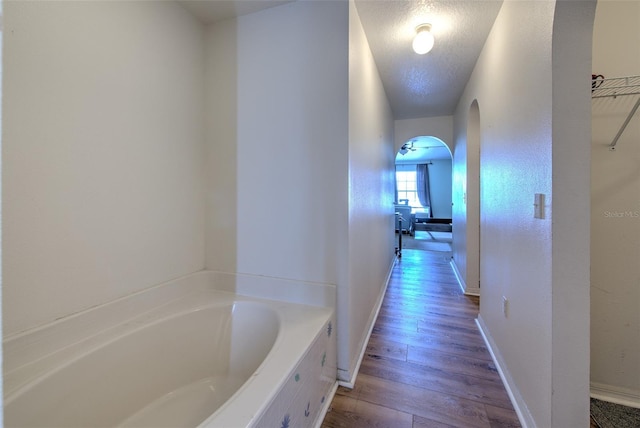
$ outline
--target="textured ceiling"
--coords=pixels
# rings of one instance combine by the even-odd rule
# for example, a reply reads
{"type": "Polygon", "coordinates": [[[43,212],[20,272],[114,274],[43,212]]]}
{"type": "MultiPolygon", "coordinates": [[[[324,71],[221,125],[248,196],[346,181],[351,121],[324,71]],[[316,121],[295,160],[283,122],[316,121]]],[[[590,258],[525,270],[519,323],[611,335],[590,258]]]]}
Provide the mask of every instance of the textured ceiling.
{"type": "MultiPolygon", "coordinates": [[[[452,115],[503,1],[491,0],[354,0],[393,112],[395,119],[403,119],[452,115]],[[417,25],[430,22],[435,39],[435,45],[432,51],[425,55],[417,55],[412,51],[411,44],[417,25]]],[[[199,19],[206,24],[254,12],[287,3],[292,0],[180,0],[181,4],[199,19]]]]}
{"type": "Polygon", "coordinates": [[[501,6],[502,1],[476,0],[441,0],[437,1],[421,0],[354,0],[396,120],[397,119],[451,115],[470,76],[473,68],[501,6]],[[430,22],[435,41],[434,49],[425,55],[417,55],[412,51],[411,44],[417,25],[430,22]]]}

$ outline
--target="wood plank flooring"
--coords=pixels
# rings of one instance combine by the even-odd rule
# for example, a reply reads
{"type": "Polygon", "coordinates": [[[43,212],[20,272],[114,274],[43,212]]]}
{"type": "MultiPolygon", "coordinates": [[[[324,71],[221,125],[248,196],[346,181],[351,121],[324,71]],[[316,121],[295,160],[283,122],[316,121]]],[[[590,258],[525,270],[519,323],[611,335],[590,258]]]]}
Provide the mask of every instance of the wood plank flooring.
{"type": "Polygon", "coordinates": [[[479,306],[479,299],[462,294],[449,264],[450,253],[403,249],[402,258],[394,268],[385,297],[353,389],[339,387],[323,423],[322,428],[346,427],[350,428],[367,427],[420,428],[467,427],[489,428],[502,427],[520,427],[519,421],[475,323],[479,306]]]}

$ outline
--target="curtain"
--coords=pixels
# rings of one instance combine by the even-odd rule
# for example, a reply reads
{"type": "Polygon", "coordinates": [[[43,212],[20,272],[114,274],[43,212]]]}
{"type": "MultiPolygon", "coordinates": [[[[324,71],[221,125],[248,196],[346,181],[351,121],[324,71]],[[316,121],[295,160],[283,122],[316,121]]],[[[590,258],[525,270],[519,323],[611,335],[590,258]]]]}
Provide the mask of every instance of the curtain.
{"type": "Polygon", "coordinates": [[[431,201],[429,187],[429,177],[428,164],[417,164],[416,167],[416,173],[417,195],[420,202],[422,206],[429,209],[429,217],[433,217],[433,213],[431,207],[431,201]]]}

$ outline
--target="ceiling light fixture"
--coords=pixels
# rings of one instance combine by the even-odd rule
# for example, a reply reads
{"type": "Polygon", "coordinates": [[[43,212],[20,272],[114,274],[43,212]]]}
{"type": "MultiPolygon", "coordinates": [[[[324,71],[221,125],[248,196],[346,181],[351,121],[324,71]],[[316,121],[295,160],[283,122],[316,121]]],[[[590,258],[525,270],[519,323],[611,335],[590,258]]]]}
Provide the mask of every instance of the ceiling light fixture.
{"type": "Polygon", "coordinates": [[[422,55],[427,53],[433,48],[435,40],[431,32],[431,24],[420,24],[416,29],[416,35],[413,41],[412,47],[414,51],[418,54],[422,55]]]}
{"type": "Polygon", "coordinates": [[[414,142],[414,140],[404,144],[403,145],[399,151],[400,154],[404,156],[404,155],[410,151],[415,151],[417,148],[413,146],[414,142]]]}

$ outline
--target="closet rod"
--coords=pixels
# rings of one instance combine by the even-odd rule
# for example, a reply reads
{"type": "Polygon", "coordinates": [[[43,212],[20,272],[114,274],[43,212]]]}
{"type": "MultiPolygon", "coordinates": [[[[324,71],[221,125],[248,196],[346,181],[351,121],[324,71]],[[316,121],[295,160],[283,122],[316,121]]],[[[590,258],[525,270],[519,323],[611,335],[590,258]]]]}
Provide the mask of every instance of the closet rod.
{"type": "Polygon", "coordinates": [[[613,149],[617,143],[618,140],[631,120],[640,105],[640,97],[639,97],[634,106],[630,112],[622,126],[615,137],[610,145],[611,148],[613,149]]]}

